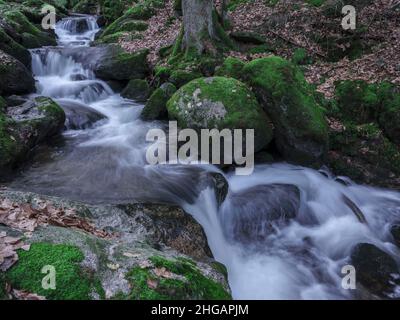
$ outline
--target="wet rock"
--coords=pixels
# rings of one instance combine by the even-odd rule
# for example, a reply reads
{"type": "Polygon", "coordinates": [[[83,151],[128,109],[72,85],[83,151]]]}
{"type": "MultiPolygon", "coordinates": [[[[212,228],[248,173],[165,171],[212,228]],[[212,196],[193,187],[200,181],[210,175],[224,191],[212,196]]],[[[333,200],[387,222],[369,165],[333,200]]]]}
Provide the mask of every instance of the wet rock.
{"type": "Polygon", "coordinates": [[[65,113],[66,117],[65,125],[66,129],[75,130],[80,130],[90,128],[97,122],[106,119],[106,116],[94,109],[90,107],[83,104],[71,101],[62,101],[58,101],[65,113]]]}
{"type": "Polygon", "coordinates": [[[134,219],[136,223],[140,223],[146,230],[146,238],[152,245],[158,247],[163,244],[191,257],[202,260],[208,260],[212,255],[207,243],[207,239],[201,226],[188,214],[178,207],[154,205],[133,205],[119,206],[134,219]]]}
{"type": "MultiPolygon", "coordinates": [[[[77,268],[82,272],[82,282],[93,288],[92,292],[83,289],[85,295],[90,294],[89,299],[109,298],[118,299],[225,299],[230,298],[230,292],[225,276],[226,270],[204,254],[202,247],[206,240],[201,228],[193,219],[182,210],[174,206],[138,204],[119,206],[100,205],[96,206],[22,192],[0,191],[0,199],[6,198],[15,203],[36,207],[45,202],[55,207],[61,207],[70,210],[92,222],[99,228],[110,227],[114,232],[110,238],[103,238],[72,228],[49,226],[38,227],[27,241],[38,255],[29,259],[22,257],[22,264],[34,263],[33,259],[41,258],[45,263],[49,259],[38,250],[43,247],[49,252],[64,247],[68,252],[73,251],[79,256],[79,264],[72,265],[61,256],[57,263],[77,268]],[[175,280],[165,282],[165,279],[175,280]],[[189,256],[183,252],[190,252],[189,256]],[[213,290],[207,290],[211,286],[213,290]],[[198,254],[199,258],[193,257],[198,254]]],[[[21,275],[17,266],[9,270],[13,286],[20,289],[32,289],[21,284],[20,279],[33,279],[39,276],[33,272],[21,275]]],[[[44,295],[49,295],[49,299],[60,299],[68,292],[76,293],[67,282],[60,281],[53,293],[39,291],[44,295]]],[[[0,226],[0,231],[11,231],[9,227],[0,226]]],[[[76,278],[72,277],[70,281],[74,282],[76,278]]]]}
{"type": "Polygon", "coordinates": [[[132,79],[134,80],[130,80],[128,84],[121,93],[121,95],[125,98],[131,99],[136,101],[139,102],[145,102],[149,97],[151,93],[151,89],[148,84],[146,80],[138,79],[132,79]]]}
{"type": "Polygon", "coordinates": [[[142,111],[141,116],[142,119],[147,121],[158,120],[166,119],[168,114],[166,105],[168,101],[176,91],[176,87],[170,83],[164,83],[158,88],[153,92],[142,111]]]}
{"type": "Polygon", "coordinates": [[[146,58],[149,50],[142,50],[130,53],[124,50],[117,44],[106,44],[94,47],[78,48],[67,48],[62,52],[66,55],[73,56],[74,60],[80,63],[86,68],[93,70],[96,76],[104,80],[114,80],[121,81],[135,79],[143,79],[149,74],[149,69],[146,58]]]}
{"type": "Polygon", "coordinates": [[[358,282],[370,292],[378,296],[387,298],[394,288],[396,280],[396,275],[399,276],[399,270],[396,261],[387,253],[376,247],[375,245],[367,243],[360,243],[353,248],[351,255],[351,262],[354,266],[356,270],[356,278],[358,282]]]}
{"type": "Polygon", "coordinates": [[[62,130],[65,120],[65,115],[63,110],[52,100],[46,97],[36,97],[19,106],[8,108],[6,114],[0,113],[0,173],[6,173],[8,169],[12,169],[21,162],[27,159],[32,149],[39,144],[43,142],[50,137],[57,134],[62,130]]]}
{"type": "Polygon", "coordinates": [[[29,70],[19,61],[11,56],[0,50],[0,94],[6,95],[32,93],[35,89],[35,82],[33,77],[29,70]]]}
{"type": "Polygon", "coordinates": [[[398,222],[391,226],[390,231],[391,234],[394,240],[394,242],[400,249],[400,222],[398,222]]]}
{"type": "Polygon", "coordinates": [[[315,92],[307,83],[300,71],[295,65],[279,57],[274,56],[265,58],[256,59],[246,64],[242,71],[243,76],[252,88],[265,111],[271,119],[275,128],[276,145],[278,150],[286,160],[306,165],[321,164],[326,155],[328,147],[328,127],[321,107],[315,99],[315,92]]]}
{"type": "Polygon", "coordinates": [[[236,193],[232,193],[229,197],[230,202],[223,206],[220,218],[225,234],[227,238],[244,244],[259,244],[266,240],[269,235],[273,232],[275,228],[285,225],[292,219],[296,218],[300,207],[300,192],[297,186],[281,184],[273,184],[269,185],[263,185],[252,187],[236,193]]]}
{"type": "Polygon", "coordinates": [[[190,128],[198,130],[205,129],[254,129],[254,148],[256,152],[267,146],[271,141],[273,136],[272,127],[269,119],[260,106],[251,90],[244,84],[236,79],[221,77],[213,77],[209,78],[201,78],[193,80],[178,90],[167,103],[169,119],[177,120],[179,128],[190,128]]]}

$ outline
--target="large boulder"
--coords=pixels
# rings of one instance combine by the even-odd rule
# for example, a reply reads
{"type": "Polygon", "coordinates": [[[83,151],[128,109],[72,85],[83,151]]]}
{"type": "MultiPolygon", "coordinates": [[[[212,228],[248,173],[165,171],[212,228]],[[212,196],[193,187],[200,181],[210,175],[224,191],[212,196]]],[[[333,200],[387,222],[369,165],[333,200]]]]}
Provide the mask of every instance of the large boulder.
{"type": "Polygon", "coordinates": [[[135,52],[128,52],[116,44],[105,44],[100,46],[81,48],[68,48],[63,51],[64,54],[72,56],[74,60],[82,64],[86,68],[93,70],[96,76],[104,80],[111,80],[124,81],[134,79],[143,79],[149,74],[149,68],[147,62],[147,58],[148,50],[146,49],[135,52]]]}
{"type": "Polygon", "coordinates": [[[35,90],[35,82],[33,77],[30,71],[19,61],[11,56],[0,50],[0,94],[8,95],[15,94],[21,94],[30,93],[35,90]]]}
{"type": "Polygon", "coordinates": [[[19,106],[8,108],[6,113],[0,111],[0,171],[4,173],[26,159],[33,148],[50,137],[60,132],[64,126],[65,118],[64,112],[59,105],[49,98],[45,97],[36,97],[19,106]]]}
{"type": "Polygon", "coordinates": [[[30,67],[31,61],[31,57],[29,51],[24,47],[20,43],[22,40],[20,36],[4,19],[0,18],[0,49],[6,53],[12,56],[21,62],[27,67],[30,67]]]}
{"type": "Polygon", "coordinates": [[[190,82],[178,90],[167,103],[169,118],[173,120],[177,120],[178,124],[181,128],[192,128],[197,130],[204,129],[255,129],[255,151],[259,151],[268,145],[272,139],[272,127],[269,119],[259,105],[254,95],[246,85],[236,79],[220,77],[211,77],[209,78],[200,78],[190,82]]]}
{"type": "Polygon", "coordinates": [[[328,144],[328,127],[322,109],[316,101],[314,92],[306,82],[301,72],[291,63],[279,57],[275,56],[253,60],[246,65],[242,71],[245,78],[252,87],[258,99],[264,108],[265,112],[269,115],[275,127],[276,145],[286,160],[298,163],[307,164],[319,163],[324,157],[326,153],[328,144]]]}
{"type": "Polygon", "coordinates": [[[43,46],[57,45],[56,44],[55,36],[48,33],[40,30],[33,24],[32,24],[24,14],[18,10],[12,10],[5,12],[4,17],[5,21],[20,35],[21,39],[21,43],[24,47],[29,48],[37,48],[43,46]]]}
{"type": "Polygon", "coordinates": [[[134,100],[138,102],[145,102],[149,97],[151,93],[151,89],[146,80],[138,79],[134,79],[129,81],[127,85],[121,93],[122,97],[134,100]]]}
{"type": "Polygon", "coordinates": [[[91,128],[98,122],[107,118],[107,117],[98,111],[84,104],[69,100],[60,100],[58,102],[61,107],[64,111],[66,116],[65,128],[71,130],[79,130],[91,128]]]}
{"type": "Polygon", "coordinates": [[[166,119],[168,114],[166,105],[168,101],[176,91],[176,87],[170,83],[165,83],[156,89],[150,97],[146,104],[141,113],[141,118],[147,121],[158,120],[166,119]]]}
{"type": "Polygon", "coordinates": [[[356,270],[356,280],[371,293],[380,297],[387,298],[392,292],[399,278],[399,269],[395,260],[387,253],[378,248],[374,245],[369,243],[360,243],[353,248],[351,255],[351,262],[356,270]]]}
{"type": "Polygon", "coordinates": [[[262,244],[274,231],[276,227],[285,225],[292,219],[296,218],[300,207],[300,192],[297,186],[281,184],[272,184],[255,186],[230,195],[228,204],[222,208],[220,219],[226,237],[232,241],[236,241],[243,244],[252,245],[262,244]]]}
{"type": "Polygon", "coordinates": [[[4,262],[0,260],[0,267],[4,272],[0,272],[0,299],[9,297],[2,293],[7,282],[13,289],[24,290],[29,293],[44,296],[49,300],[82,299],[230,299],[230,292],[226,277],[226,269],[211,257],[207,244],[207,240],[201,227],[191,216],[177,207],[166,205],[133,204],[121,206],[101,205],[90,205],[28,193],[7,191],[0,191],[0,208],[10,206],[19,213],[18,219],[22,218],[24,223],[18,223],[4,215],[5,226],[0,224],[0,246],[5,236],[12,236],[15,246],[10,246],[10,253],[4,262]],[[42,274],[41,270],[44,265],[53,265],[58,270],[63,270],[57,277],[57,285],[55,290],[44,290],[41,285],[42,274]],[[26,227],[34,227],[30,237],[22,239],[26,227]],[[29,251],[18,250],[22,244],[30,245],[29,251]],[[17,264],[12,260],[19,257],[17,264]],[[10,225],[16,226],[13,230],[10,225]]]}

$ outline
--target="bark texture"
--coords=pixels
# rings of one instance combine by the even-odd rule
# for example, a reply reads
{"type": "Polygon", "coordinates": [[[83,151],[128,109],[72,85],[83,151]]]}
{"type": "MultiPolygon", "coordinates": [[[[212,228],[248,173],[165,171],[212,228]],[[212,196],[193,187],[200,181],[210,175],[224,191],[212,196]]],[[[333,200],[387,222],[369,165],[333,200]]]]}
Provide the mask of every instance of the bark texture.
{"type": "Polygon", "coordinates": [[[187,52],[194,49],[199,54],[204,52],[207,44],[207,40],[217,40],[216,27],[214,23],[213,14],[214,9],[212,0],[183,0],[182,3],[184,29],[183,42],[183,47],[187,52]]]}

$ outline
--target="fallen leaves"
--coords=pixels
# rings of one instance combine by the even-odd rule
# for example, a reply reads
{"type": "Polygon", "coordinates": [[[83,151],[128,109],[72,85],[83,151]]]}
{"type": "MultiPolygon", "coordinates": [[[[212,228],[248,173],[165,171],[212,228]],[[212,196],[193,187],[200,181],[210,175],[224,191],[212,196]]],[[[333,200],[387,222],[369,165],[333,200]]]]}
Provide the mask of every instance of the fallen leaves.
{"type": "Polygon", "coordinates": [[[171,272],[169,271],[164,267],[160,268],[156,268],[153,270],[154,274],[158,277],[162,277],[168,279],[172,278],[173,276],[171,272]]]}
{"type": "Polygon", "coordinates": [[[19,249],[22,249],[27,251],[30,249],[30,245],[24,244],[20,238],[8,236],[6,232],[0,232],[0,271],[4,272],[14,265],[18,260],[18,255],[16,251],[19,249]]]}
{"type": "Polygon", "coordinates": [[[26,291],[22,290],[12,289],[11,290],[10,294],[13,295],[11,296],[18,300],[46,300],[46,298],[42,296],[40,296],[36,294],[30,293],[26,291]]]}
{"type": "Polygon", "coordinates": [[[31,233],[40,225],[42,226],[51,225],[63,227],[67,227],[79,229],[102,238],[106,238],[111,236],[105,231],[97,228],[85,219],[77,216],[74,210],[54,207],[50,202],[42,200],[33,208],[31,204],[25,203],[21,204],[14,202],[6,198],[0,198],[0,223],[10,227],[24,232],[31,233]]]}

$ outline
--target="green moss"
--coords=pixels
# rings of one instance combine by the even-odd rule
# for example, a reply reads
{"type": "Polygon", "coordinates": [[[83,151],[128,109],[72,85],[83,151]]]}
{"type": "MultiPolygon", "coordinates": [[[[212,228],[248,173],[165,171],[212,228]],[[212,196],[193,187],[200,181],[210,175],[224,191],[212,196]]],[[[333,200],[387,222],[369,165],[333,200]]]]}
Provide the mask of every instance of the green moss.
{"type": "Polygon", "coordinates": [[[141,118],[148,121],[153,120],[160,120],[166,118],[167,114],[166,104],[171,97],[176,91],[176,87],[170,83],[164,83],[161,87],[156,89],[150,97],[145,106],[141,114],[141,118]]]}
{"type": "MultiPolygon", "coordinates": [[[[392,170],[398,174],[400,173],[400,151],[399,147],[390,142],[387,138],[383,136],[382,132],[376,124],[370,123],[359,125],[349,122],[344,122],[345,130],[338,132],[331,132],[331,150],[339,151],[346,156],[359,158],[375,167],[378,163],[380,167],[392,170]]],[[[348,175],[352,177],[355,174],[350,171],[354,168],[348,165],[348,175]]],[[[346,170],[345,165],[342,166],[341,170],[346,170]]],[[[340,167],[340,162],[338,164],[340,167]]]]}
{"type": "Polygon", "coordinates": [[[374,84],[369,84],[361,80],[350,81],[352,80],[345,80],[336,85],[335,92],[335,97],[337,101],[338,110],[340,114],[340,118],[345,119],[360,124],[376,120],[380,112],[384,99],[378,95],[378,85],[374,84]]]}
{"type": "Polygon", "coordinates": [[[151,93],[151,89],[148,84],[146,80],[138,79],[132,79],[134,80],[130,80],[128,84],[122,92],[121,95],[126,98],[139,101],[146,101],[148,97],[149,97],[151,93]]]}
{"type": "Polygon", "coordinates": [[[243,4],[249,3],[250,2],[255,0],[232,0],[230,1],[229,2],[227,7],[229,11],[233,11],[237,9],[236,8],[243,4]]]}
{"type": "Polygon", "coordinates": [[[0,301],[3,300],[7,300],[8,298],[8,296],[6,290],[6,282],[5,275],[2,271],[0,274],[0,301]]]}
{"type": "Polygon", "coordinates": [[[307,51],[303,48],[298,48],[293,52],[292,59],[291,59],[294,64],[299,65],[311,64],[312,62],[312,60],[308,55],[307,51]]]}
{"type": "Polygon", "coordinates": [[[314,93],[310,85],[306,82],[302,73],[293,65],[287,61],[279,57],[270,57],[266,58],[258,59],[252,61],[245,66],[243,71],[251,85],[264,89],[270,95],[272,105],[279,106],[284,102],[288,105],[285,111],[288,117],[288,125],[297,127],[303,133],[309,136],[324,140],[327,134],[327,125],[322,111],[316,102],[314,93]]]}
{"type": "Polygon", "coordinates": [[[105,29],[101,36],[101,38],[120,32],[145,31],[148,27],[148,23],[138,20],[133,20],[124,16],[122,16],[122,17],[116,20],[105,29]]]}
{"type": "Polygon", "coordinates": [[[38,97],[34,99],[38,106],[38,109],[54,119],[56,119],[60,120],[65,119],[65,114],[62,108],[55,102],[51,99],[47,97],[38,97]]]}
{"type": "Polygon", "coordinates": [[[82,252],[75,246],[60,244],[36,243],[31,245],[30,251],[18,250],[19,260],[17,264],[7,271],[6,278],[12,285],[15,288],[44,296],[50,300],[78,300],[89,299],[91,292],[96,291],[100,294],[104,293],[98,292],[99,285],[92,275],[78,265],[84,258],[82,252]],[[42,288],[42,280],[45,274],[41,273],[42,268],[48,265],[54,266],[56,271],[56,290],[46,290],[42,288]]]}
{"type": "Polygon", "coordinates": [[[307,0],[305,1],[313,6],[318,7],[320,7],[323,3],[324,5],[325,0],[307,0]]]}
{"type": "Polygon", "coordinates": [[[20,12],[16,10],[5,12],[4,17],[6,20],[17,32],[21,34],[23,33],[27,33],[38,36],[41,34],[41,31],[27,19],[27,17],[20,12]]]}
{"type": "Polygon", "coordinates": [[[237,58],[231,57],[227,57],[229,58],[226,58],[221,67],[216,71],[215,75],[218,76],[222,76],[229,77],[237,79],[240,79],[242,75],[242,70],[245,64],[244,62],[237,58]]]}
{"type": "Polygon", "coordinates": [[[221,284],[204,276],[198,268],[192,263],[182,260],[169,260],[159,256],[154,256],[149,258],[156,268],[164,268],[176,275],[181,276],[174,279],[160,278],[153,274],[150,269],[134,268],[127,274],[128,281],[130,281],[132,288],[131,294],[129,296],[130,299],[148,299],[152,300],[161,299],[169,299],[180,300],[189,299],[194,300],[198,299],[225,300],[231,299],[231,297],[221,284]],[[156,288],[151,288],[147,285],[150,280],[156,283],[156,288]]]}
{"type": "Polygon", "coordinates": [[[5,166],[10,166],[14,158],[17,148],[17,144],[16,140],[10,133],[9,128],[10,124],[10,120],[8,119],[0,108],[0,169],[5,166]]]}
{"type": "Polygon", "coordinates": [[[272,139],[272,130],[269,119],[259,105],[254,95],[244,83],[232,78],[214,77],[212,78],[200,78],[190,82],[178,90],[167,103],[167,107],[170,119],[174,119],[178,121],[178,125],[182,128],[190,128],[199,129],[203,128],[234,129],[255,129],[255,149],[259,150],[266,146],[272,139]]]}
{"type": "Polygon", "coordinates": [[[169,80],[171,82],[178,88],[182,87],[182,86],[191,81],[198,78],[202,77],[201,73],[197,71],[193,71],[177,69],[172,71],[169,80]]]}

